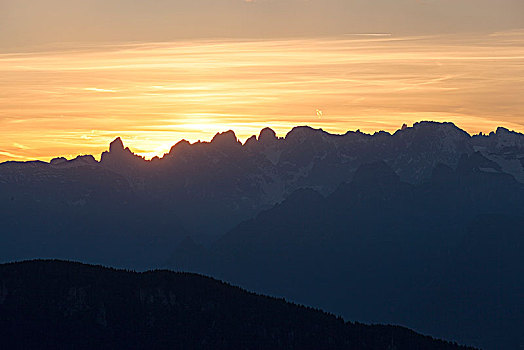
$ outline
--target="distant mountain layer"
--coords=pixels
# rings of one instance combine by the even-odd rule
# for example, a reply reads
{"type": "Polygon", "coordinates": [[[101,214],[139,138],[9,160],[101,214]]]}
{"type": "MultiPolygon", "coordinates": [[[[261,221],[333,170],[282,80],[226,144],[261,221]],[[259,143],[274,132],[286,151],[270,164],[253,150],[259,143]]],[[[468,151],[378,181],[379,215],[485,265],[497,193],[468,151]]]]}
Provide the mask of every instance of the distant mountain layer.
{"type": "Polygon", "coordinates": [[[400,324],[428,334],[490,349],[515,349],[524,348],[524,276],[524,135],[501,128],[488,135],[471,136],[450,123],[421,122],[392,134],[380,132],[370,136],[356,131],[337,136],[307,127],[296,127],[283,139],[267,128],[241,145],[232,131],[216,135],[210,143],[179,142],[161,159],[146,161],[123,146],[121,139],[114,140],[98,162],[91,156],[45,162],[0,163],[0,262],[39,258],[67,259],[134,269],[165,267],[208,274],[254,291],[278,296],[340,314],[348,320],[400,324]]]}
{"type": "Polygon", "coordinates": [[[403,181],[384,161],[362,164],[351,179],[326,197],[311,189],[298,190],[281,203],[240,224],[208,247],[198,245],[188,238],[176,249],[168,266],[175,269],[204,273],[266,294],[284,296],[288,299],[338,313],[350,320],[402,324],[423,332],[489,349],[519,349],[524,347],[524,208],[524,185],[508,174],[501,172],[498,164],[479,153],[461,155],[455,169],[442,164],[435,167],[430,178],[419,185],[403,181]]]}
{"type": "Polygon", "coordinates": [[[341,319],[320,311],[288,303],[283,300],[253,294],[212,279],[196,275],[161,271],[138,273],[60,261],[29,261],[20,263],[0,265],[0,342],[3,348],[16,349],[317,349],[375,349],[424,350],[467,349],[460,346],[426,337],[401,327],[346,323],[341,319]]]}
{"type": "Polygon", "coordinates": [[[327,196],[342,184],[351,180],[360,166],[373,161],[384,161],[402,180],[411,184],[420,184],[429,179],[439,163],[455,170],[462,155],[480,154],[488,161],[481,171],[508,174],[524,184],[524,135],[501,128],[487,136],[471,136],[450,123],[422,122],[393,134],[382,132],[371,135],[355,132],[337,135],[306,127],[296,127],[283,138],[277,138],[271,129],[263,129],[259,136],[250,138],[242,146],[232,131],[216,135],[210,143],[179,141],[164,158],[147,161],[135,155],[117,138],[97,163],[92,156],[81,156],[72,160],[58,158],[49,162],[8,162],[0,164],[0,220],[4,233],[0,238],[0,259],[4,261],[38,257],[73,259],[125,267],[144,268],[158,266],[187,235],[203,243],[212,241],[241,222],[280,202],[298,189],[309,188],[327,196]]]}

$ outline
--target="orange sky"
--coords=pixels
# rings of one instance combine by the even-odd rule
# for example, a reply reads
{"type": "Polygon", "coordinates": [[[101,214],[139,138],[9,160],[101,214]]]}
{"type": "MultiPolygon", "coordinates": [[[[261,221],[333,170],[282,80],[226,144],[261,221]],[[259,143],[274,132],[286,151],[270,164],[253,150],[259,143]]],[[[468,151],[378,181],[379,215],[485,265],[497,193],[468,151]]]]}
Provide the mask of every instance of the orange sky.
{"type": "Polygon", "coordinates": [[[524,132],[524,32],[514,31],[493,34],[422,36],[405,37],[392,35],[376,36],[350,35],[336,37],[269,40],[195,40],[167,42],[47,46],[32,50],[0,54],[0,161],[35,159],[48,160],[56,156],[71,157],[78,154],[100,154],[114,137],[120,136],[131,149],[147,157],[161,155],[182,138],[192,141],[210,140],[216,132],[234,129],[241,141],[269,125],[282,137],[293,126],[306,124],[336,133],[359,129],[368,132],[381,130],[394,131],[403,124],[423,120],[451,121],[471,133],[488,132],[500,126],[524,132]]]}

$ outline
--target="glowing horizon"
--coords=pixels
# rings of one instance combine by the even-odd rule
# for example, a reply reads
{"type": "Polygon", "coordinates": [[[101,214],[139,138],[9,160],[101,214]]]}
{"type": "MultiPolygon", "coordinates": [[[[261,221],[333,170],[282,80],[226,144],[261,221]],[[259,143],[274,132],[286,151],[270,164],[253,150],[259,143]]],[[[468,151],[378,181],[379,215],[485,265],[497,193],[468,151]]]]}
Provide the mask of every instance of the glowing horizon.
{"type": "Polygon", "coordinates": [[[60,156],[73,157],[79,154],[99,155],[118,135],[131,150],[148,158],[164,155],[179,139],[208,141],[217,133],[232,129],[242,141],[269,126],[283,137],[293,126],[306,125],[338,134],[357,129],[369,133],[381,130],[394,132],[404,123],[410,125],[421,120],[450,121],[471,134],[494,131],[499,125],[522,133],[524,128],[524,32],[515,31],[489,35],[431,36],[398,37],[389,35],[275,40],[199,40],[171,42],[77,45],[73,48],[55,48],[44,51],[0,54],[0,135],[0,160],[47,160],[60,156]]]}

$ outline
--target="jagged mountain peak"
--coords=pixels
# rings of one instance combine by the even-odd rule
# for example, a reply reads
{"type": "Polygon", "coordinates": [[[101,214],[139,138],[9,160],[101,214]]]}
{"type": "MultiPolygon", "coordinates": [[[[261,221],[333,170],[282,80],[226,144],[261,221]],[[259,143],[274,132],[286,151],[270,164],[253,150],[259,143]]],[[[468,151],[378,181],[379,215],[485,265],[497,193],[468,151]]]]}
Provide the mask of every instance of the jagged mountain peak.
{"type": "Polygon", "coordinates": [[[378,131],[373,134],[373,137],[388,137],[392,136],[392,134],[386,131],[382,130],[378,131]]]}
{"type": "Polygon", "coordinates": [[[343,135],[346,136],[351,135],[356,136],[354,135],[365,136],[373,136],[371,135],[363,132],[359,129],[355,130],[349,130],[343,135]]]}
{"type": "Polygon", "coordinates": [[[118,137],[113,141],[111,142],[109,148],[109,152],[113,152],[114,153],[119,152],[123,152],[124,150],[124,146],[123,142],[120,137],[118,137]]]}
{"type": "Polygon", "coordinates": [[[188,141],[184,139],[178,142],[173,146],[171,148],[168,154],[170,155],[174,155],[175,153],[179,153],[183,152],[191,147],[191,143],[188,141]]]}
{"type": "Polygon", "coordinates": [[[244,144],[244,146],[248,147],[252,147],[253,145],[257,144],[257,137],[254,135],[253,135],[247,139],[246,140],[244,144]]]}
{"type": "Polygon", "coordinates": [[[75,158],[70,160],[69,160],[64,157],[59,157],[55,158],[50,161],[50,165],[54,167],[63,168],[67,167],[88,166],[96,166],[98,163],[92,155],[80,155],[75,158]]]}
{"type": "Polygon", "coordinates": [[[267,144],[275,141],[278,140],[275,131],[268,127],[265,128],[260,131],[260,133],[258,139],[258,141],[264,144],[267,144]]]}
{"type": "Polygon", "coordinates": [[[221,133],[217,133],[213,138],[211,142],[211,144],[219,146],[234,146],[241,145],[241,144],[236,136],[235,132],[233,130],[229,130],[221,133]]]}
{"type": "Polygon", "coordinates": [[[412,128],[416,129],[429,128],[441,128],[457,130],[463,131],[452,122],[442,122],[432,121],[424,120],[426,121],[421,121],[414,123],[412,128]]]}
{"type": "Polygon", "coordinates": [[[497,148],[510,147],[524,148],[524,135],[520,133],[515,132],[503,127],[498,127],[495,134],[496,144],[497,148]]]}
{"type": "Polygon", "coordinates": [[[310,140],[314,138],[329,136],[334,136],[327,132],[322,129],[316,129],[312,127],[308,126],[297,126],[292,129],[285,137],[285,141],[296,142],[301,143],[307,140],[310,140]]]}
{"type": "Polygon", "coordinates": [[[64,157],[55,157],[57,158],[53,158],[50,162],[51,165],[59,165],[67,162],[68,160],[64,157]]]}
{"type": "Polygon", "coordinates": [[[496,131],[495,133],[499,135],[512,134],[517,134],[517,133],[508,129],[504,127],[497,127],[496,131]]]}
{"type": "Polygon", "coordinates": [[[471,136],[466,132],[455,125],[453,122],[449,122],[422,121],[416,123],[411,127],[399,130],[394,135],[420,135],[424,137],[432,136],[439,137],[443,137],[459,139],[469,139],[471,136]]]}
{"type": "Polygon", "coordinates": [[[145,161],[144,157],[143,157],[132,152],[128,147],[124,147],[121,137],[117,137],[114,141],[111,142],[109,146],[109,151],[102,152],[100,163],[104,165],[108,165],[112,167],[118,165],[129,164],[136,161],[145,161]]]}
{"type": "Polygon", "coordinates": [[[107,154],[111,154],[112,157],[118,157],[118,158],[130,156],[134,156],[139,157],[139,156],[135,154],[127,147],[125,147],[123,142],[121,138],[119,137],[118,137],[110,143],[109,147],[109,151],[102,154],[102,158],[104,158],[104,154],[107,158],[107,154]]]}

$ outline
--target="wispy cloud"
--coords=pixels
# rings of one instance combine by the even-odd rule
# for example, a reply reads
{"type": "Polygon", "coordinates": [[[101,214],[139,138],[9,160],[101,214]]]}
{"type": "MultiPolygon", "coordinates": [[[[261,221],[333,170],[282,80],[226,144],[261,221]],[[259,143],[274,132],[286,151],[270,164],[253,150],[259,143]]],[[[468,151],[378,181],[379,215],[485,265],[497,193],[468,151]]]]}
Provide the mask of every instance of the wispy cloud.
{"type": "Polygon", "coordinates": [[[3,156],[7,158],[8,159],[28,159],[27,157],[21,156],[10,152],[2,151],[0,149],[0,156],[3,156]]]}
{"type": "Polygon", "coordinates": [[[14,144],[13,142],[13,145],[14,147],[19,149],[26,150],[30,149],[30,147],[20,144],[15,142],[14,144]]]}
{"type": "Polygon", "coordinates": [[[392,35],[392,33],[346,33],[345,36],[353,36],[357,37],[360,36],[367,37],[365,36],[372,37],[391,37],[392,35]]]}
{"type": "Polygon", "coordinates": [[[117,91],[115,90],[108,89],[96,88],[85,88],[82,90],[89,91],[98,92],[102,92],[113,93],[117,91]]]}

